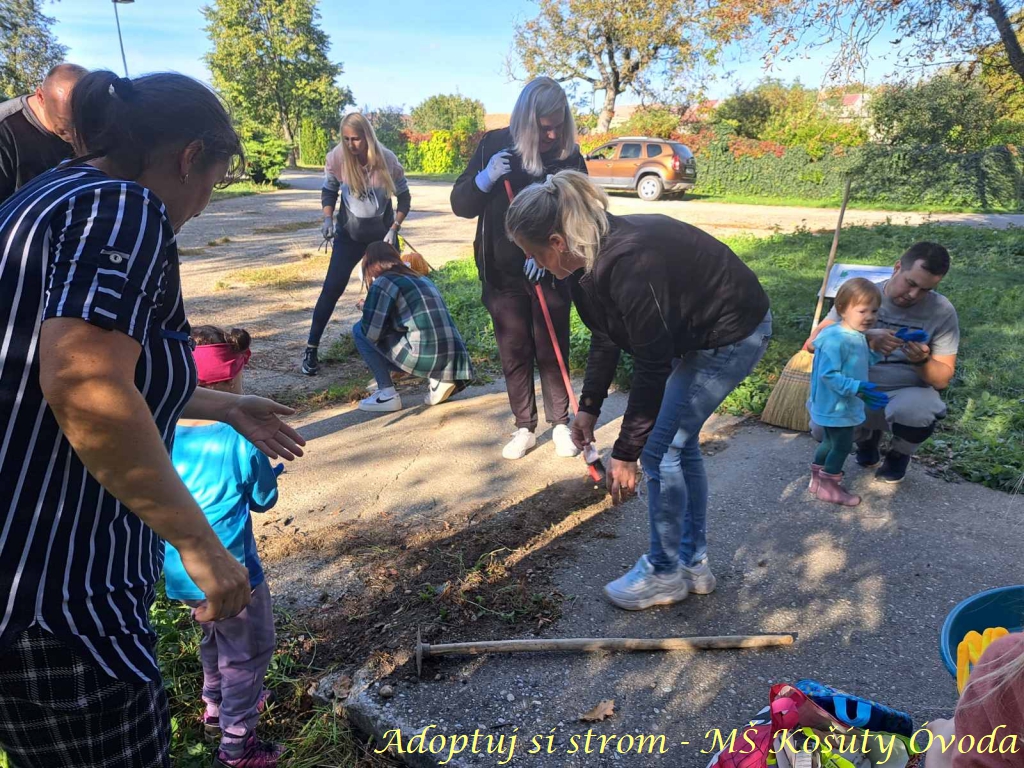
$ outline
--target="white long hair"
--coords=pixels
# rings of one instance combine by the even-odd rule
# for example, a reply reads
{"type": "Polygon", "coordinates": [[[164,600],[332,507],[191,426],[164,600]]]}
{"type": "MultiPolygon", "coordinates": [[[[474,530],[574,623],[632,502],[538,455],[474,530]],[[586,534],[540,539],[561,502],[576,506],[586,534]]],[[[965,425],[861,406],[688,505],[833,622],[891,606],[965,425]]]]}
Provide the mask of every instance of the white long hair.
{"type": "Polygon", "coordinates": [[[540,130],[538,119],[560,115],[564,117],[558,159],[566,159],[574,149],[577,141],[575,124],[567,97],[561,86],[554,80],[548,77],[538,77],[525,86],[517,100],[510,119],[510,128],[516,151],[521,158],[524,170],[532,176],[539,177],[545,173],[539,148],[540,130]]]}

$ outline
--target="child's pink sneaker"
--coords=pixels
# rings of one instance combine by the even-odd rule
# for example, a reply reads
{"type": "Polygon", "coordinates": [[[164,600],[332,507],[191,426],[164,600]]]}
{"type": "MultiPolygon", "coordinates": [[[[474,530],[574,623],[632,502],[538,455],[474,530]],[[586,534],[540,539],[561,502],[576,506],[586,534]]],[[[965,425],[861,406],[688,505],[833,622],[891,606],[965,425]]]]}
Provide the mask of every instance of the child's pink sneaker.
{"type": "MultiPolygon", "coordinates": [[[[213,705],[208,705],[202,718],[202,723],[204,731],[204,739],[209,743],[218,743],[222,737],[219,715],[212,713],[213,705]]],[[[274,693],[267,688],[263,688],[257,703],[257,710],[260,714],[264,713],[266,709],[274,700],[274,693]]]]}
{"type": "Polygon", "coordinates": [[[222,749],[218,749],[214,765],[224,768],[277,768],[279,759],[283,751],[283,747],[278,744],[259,740],[254,732],[249,735],[244,747],[244,751],[237,757],[230,757],[222,749]]]}

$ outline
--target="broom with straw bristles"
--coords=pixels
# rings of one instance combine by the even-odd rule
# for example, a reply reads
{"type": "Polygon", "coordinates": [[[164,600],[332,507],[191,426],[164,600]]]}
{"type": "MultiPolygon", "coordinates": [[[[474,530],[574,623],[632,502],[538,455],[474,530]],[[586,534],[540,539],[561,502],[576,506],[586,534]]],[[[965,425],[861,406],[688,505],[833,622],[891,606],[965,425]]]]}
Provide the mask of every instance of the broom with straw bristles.
{"type": "MultiPolygon", "coordinates": [[[[789,361],[782,372],[767,402],[761,417],[763,422],[789,430],[808,432],[811,427],[807,407],[807,402],[810,392],[810,379],[813,363],[813,354],[800,349],[789,361]]],[[[817,327],[821,314],[830,272],[835,260],[840,232],[851,189],[851,179],[847,177],[843,199],[811,328],[812,332],[817,327]]]]}

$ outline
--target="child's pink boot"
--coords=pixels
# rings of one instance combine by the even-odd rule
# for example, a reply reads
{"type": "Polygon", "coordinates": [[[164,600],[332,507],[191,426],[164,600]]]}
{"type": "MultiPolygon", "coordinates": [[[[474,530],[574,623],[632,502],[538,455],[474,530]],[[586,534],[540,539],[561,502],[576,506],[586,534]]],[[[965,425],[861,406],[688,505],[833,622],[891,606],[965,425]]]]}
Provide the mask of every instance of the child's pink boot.
{"type": "Polygon", "coordinates": [[[223,768],[277,768],[279,759],[283,751],[282,745],[269,742],[260,741],[253,731],[246,741],[242,753],[235,757],[230,756],[222,749],[218,750],[214,765],[223,768]]]}
{"type": "Polygon", "coordinates": [[[821,470],[818,475],[819,484],[815,494],[816,498],[823,501],[850,507],[857,506],[861,501],[860,497],[850,493],[840,484],[843,478],[843,473],[832,475],[821,470]]]}
{"type": "Polygon", "coordinates": [[[811,463],[811,478],[809,484],[808,489],[811,494],[816,494],[819,486],[819,475],[824,466],[811,463]]]}

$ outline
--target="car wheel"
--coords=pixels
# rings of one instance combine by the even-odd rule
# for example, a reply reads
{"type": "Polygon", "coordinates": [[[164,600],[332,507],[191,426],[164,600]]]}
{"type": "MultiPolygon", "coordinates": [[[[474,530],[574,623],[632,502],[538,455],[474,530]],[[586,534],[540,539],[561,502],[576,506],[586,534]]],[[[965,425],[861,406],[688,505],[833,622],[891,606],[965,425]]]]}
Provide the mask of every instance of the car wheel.
{"type": "Polygon", "coordinates": [[[644,176],[639,180],[636,189],[639,198],[646,201],[655,201],[660,198],[664,190],[664,185],[660,177],[652,174],[644,176]]]}

